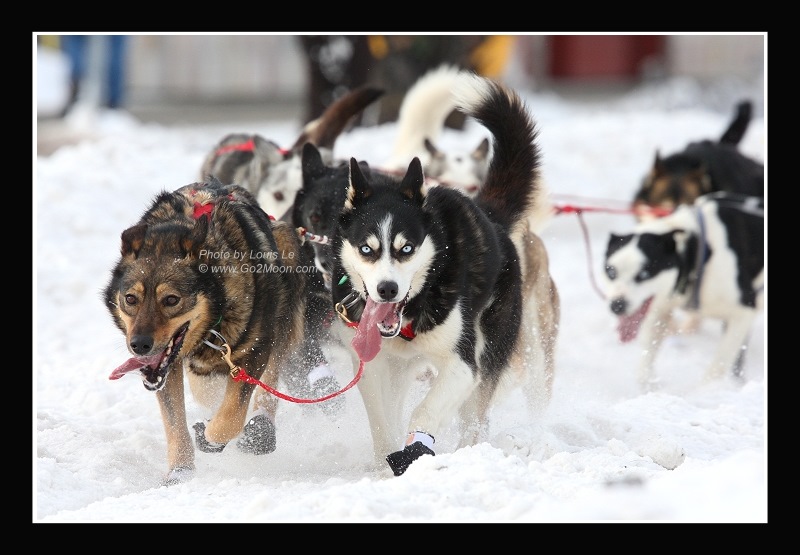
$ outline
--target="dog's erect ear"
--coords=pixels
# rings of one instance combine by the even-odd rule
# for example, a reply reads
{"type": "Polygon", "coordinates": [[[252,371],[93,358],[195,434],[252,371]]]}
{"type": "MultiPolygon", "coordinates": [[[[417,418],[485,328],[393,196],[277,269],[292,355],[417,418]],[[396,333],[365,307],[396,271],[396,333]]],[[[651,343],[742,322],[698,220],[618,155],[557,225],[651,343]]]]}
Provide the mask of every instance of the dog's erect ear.
{"type": "Polygon", "coordinates": [[[123,231],[121,235],[121,253],[123,257],[130,255],[136,257],[143,244],[147,229],[147,224],[138,224],[123,231]]]}
{"type": "Polygon", "coordinates": [[[633,238],[633,234],[618,235],[612,232],[609,237],[606,253],[606,259],[612,255],[617,251],[629,243],[633,238]]]}
{"type": "Polygon", "coordinates": [[[196,219],[194,227],[183,237],[181,238],[180,245],[185,255],[195,258],[199,257],[199,253],[205,242],[209,227],[209,218],[205,217],[201,217],[196,219]]]}
{"type": "Polygon", "coordinates": [[[372,193],[372,188],[363,173],[360,166],[355,158],[350,158],[350,173],[345,206],[345,210],[351,210],[356,203],[370,197],[372,193]]]}
{"type": "Polygon", "coordinates": [[[424,146],[425,148],[429,153],[432,157],[437,157],[435,156],[440,155],[440,152],[434,144],[428,138],[424,138],[424,146]]]}
{"type": "Polygon", "coordinates": [[[489,149],[489,140],[485,137],[471,154],[472,158],[478,161],[485,159],[488,155],[489,149]]]}
{"type": "Polygon", "coordinates": [[[309,142],[303,146],[302,157],[302,165],[303,187],[305,187],[312,179],[323,175],[326,168],[320,152],[315,145],[309,142]]]}
{"type": "Polygon", "coordinates": [[[662,175],[666,172],[663,164],[663,161],[658,150],[657,149],[653,166],[653,170],[652,170],[654,177],[659,177],[657,176],[662,175]]]}
{"type": "Polygon", "coordinates": [[[423,191],[424,177],[420,159],[418,157],[414,157],[409,165],[408,170],[400,184],[399,191],[402,195],[421,204],[425,196],[423,191]]]}

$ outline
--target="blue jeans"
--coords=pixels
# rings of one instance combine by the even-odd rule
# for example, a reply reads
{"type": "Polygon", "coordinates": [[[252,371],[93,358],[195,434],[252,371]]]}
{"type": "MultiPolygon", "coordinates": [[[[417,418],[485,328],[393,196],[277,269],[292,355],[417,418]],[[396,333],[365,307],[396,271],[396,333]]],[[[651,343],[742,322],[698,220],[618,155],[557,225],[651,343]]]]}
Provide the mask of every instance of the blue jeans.
{"type": "Polygon", "coordinates": [[[118,108],[122,106],[125,96],[126,75],[125,70],[127,51],[128,35],[62,35],[60,38],[62,50],[67,54],[71,63],[71,76],[73,88],[73,100],[80,95],[88,80],[95,76],[98,80],[100,95],[99,101],[109,108],[118,108]]]}

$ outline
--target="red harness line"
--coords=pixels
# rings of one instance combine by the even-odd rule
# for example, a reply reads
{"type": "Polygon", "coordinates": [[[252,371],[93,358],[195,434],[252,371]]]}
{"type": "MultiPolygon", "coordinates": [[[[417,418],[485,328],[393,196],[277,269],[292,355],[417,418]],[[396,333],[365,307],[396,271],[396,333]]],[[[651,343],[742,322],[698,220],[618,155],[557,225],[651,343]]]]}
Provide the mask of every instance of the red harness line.
{"type": "MultiPolygon", "coordinates": [[[[359,368],[352,381],[338,391],[315,399],[297,398],[280,392],[247,374],[243,368],[237,366],[238,372],[230,374],[235,381],[244,381],[252,385],[256,385],[261,387],[277,397],[292,402],[305,404],[322,402],[340,395],[353,387],[362,378],[364,367],[364,361],[359,359],[359,368]]],[[[412,323],[410,322],[400,330],[400,334],[404,339],[409,340],[414,338],[415,334],[411,328],[412,323]]],[[[358,322],[350,322],[346,324],[350,327],[358,327],[358,322]]]]}
{"type": "Polygon", "coordinates": [[[360,361],[359,367],[358,371],[351,382],[338,391],[319,398],[313,399],[298,398],[284,394],[278,391],[264,383],[248,375],[245,370],[240,367],[238,372],[234,375],[232,374],[233,381],[244,381],[252,385],[258,385],[277,397],[289,401],[296,403],[302,403],[306,404],[322,402],[337,396],[345,392],[354,386],[361,378],[363,374],[364,362],[360,361]]]}
{"type": "Polygon", "coordinates": [[[215,155],[219,156],[226,153],[234,151],[243,151],[250,152],[254,151],[255,147],[254,139],[251,137],[249,140],[243,143],[237,143],[226,145],[220,147],[215,151],[215,155]]]}
{"type": "MultiPolygon", "coordinates": [[[[552,206],[556,215],[573,213],[577,214],[582,231],[586,247],[589,277],[593,287],[602,300],[606,300],[605,295],[597,283],[592,269],[593,259],[589,237],[588,228],[583,218],[583,212],[602,212],[620,214],[634,214],[643,212],[644,209],[635,210],[629,205],[622,208],[593,207],[577,206],[569,204],[559,205],[552,206]]],[[[662,217],[671,213],[673,211],[650,206],[647,210],[656,217],[662,217]]]]}
{"type": "MultiPolygon", "coordinates": [[[[249,375],[242,367],[233,365],[229,358],[222,357],[232,366],[231,376],[234,381],[244,381],[252,385],[258,385],[277,397],[296,403],[316,403],[325,401],[341,394],[353,387],[360,379],[363,374],[364,361],[360,361],[359,369],[353,380],[339,391],[314,399],[310,399],[298,398],[281,393],[273,388],[249,375]]],[[[196,219],[206,216],[210,222],[215,205],[214,202],[208,202],[204,204],[195,201],[193,209],[193,217],[196,219]]],[[[192,190],[191,195],[194,196],[197,192],[192,190]]],[[[232,195],[227,195],[229,199],[233,200],[232,195]]],[[[271,215],[269,219],[275,219],[271,215]]]]}
{"type": "MultiPolygon", "coordinates": [[[[242,143],[235,143],[221,146],[215,150],[215,156],[220,156],[229,152],[237,151],[252,152],[255,150],[255,146],[254,137],[253,137],[242,143]]],[[[285,149],[279,149],[279,151],[282,155],[286,155],[289,152],[285,149]]]]}

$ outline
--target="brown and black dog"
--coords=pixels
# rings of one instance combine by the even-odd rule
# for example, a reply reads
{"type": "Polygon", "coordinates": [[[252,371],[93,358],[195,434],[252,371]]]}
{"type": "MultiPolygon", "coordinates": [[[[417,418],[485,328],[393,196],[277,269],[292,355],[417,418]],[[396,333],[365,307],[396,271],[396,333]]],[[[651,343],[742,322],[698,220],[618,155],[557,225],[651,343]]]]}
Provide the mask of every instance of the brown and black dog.
{"type": "MultiPolygon", "coordinates": [[[[131,372],[138,372],[147,390],[156,392],[166,433],[168,468],[165,484],[173,484],[193,477],[195,454],[188,426],[184,398],[184,372],[188,375],[191,391],[201,403],[209,398],[206,384],[220,385],[219,376],[233,376],[235,367],[275,388],[286,361],[303,343],[307,277],[296,231],[285,222],[271,221],[247,190],[213,181],[188,185],[173,192],[160,193],[138,223],[121,233],[121,255],[104,292],[104,301],[117,327],[125,334],[126,345],[133,357],[112,372],[109,379],[117,379],[131,372]],[[229,365],[218,348],[226,344],[230,348],[229,365]]],[[[227,382],[220,406],[211,420],[194,424],[196,448],[206,452],[218,452],[241,433],[237,446],[244,451],[262,455],[276,449],[274,418],[278,401],[271,396],[257,397],[252,417],[245,423],[255,385],[230,378],[227,382]]]]}
{"type": "Polygon", "coordinates": [[[741,153],[737,146],[745,134],[752,116],[752,102],[743,101],[738,104],[734,119],[718,140],[706,140],[689,143],[684,150],[662,158],[658,151],[653,164],[633,199],[633,210],[638,220],[667,215],[680,205],[692,204],[699,196],[714,192],[722,191],[764,198],[764,168],[763,164],[741,153]]]}

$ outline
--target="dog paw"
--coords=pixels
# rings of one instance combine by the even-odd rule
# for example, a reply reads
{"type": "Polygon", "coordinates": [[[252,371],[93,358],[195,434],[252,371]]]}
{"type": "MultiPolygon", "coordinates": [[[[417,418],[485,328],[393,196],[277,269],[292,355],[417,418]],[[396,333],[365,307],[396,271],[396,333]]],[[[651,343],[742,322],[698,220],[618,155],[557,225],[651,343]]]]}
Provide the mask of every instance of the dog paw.
{"type": "Polygon", "coordinates": [[[237,447],[241,450],[248,453],[259,455],[267,454],[273,452],[276,448],[276,433],[274,424],[270,418],[264,414],[256,414],[247,423],[244,428],[243,434],[237,442],[237,447]]]}
{"type": "Polygon", "coordinates": [[[201,421],[194,424],[193,428],[195,431],[195,439],[197,448],[203,452],[212,453],[220,453],[226,445],[210,441],[205,436],[205,431],[206,427],[204,422],[201,421]]]}
{"type": "Polygon", "coordinates": [[[391,468],[395,476],[400,476],[406,471],[413,461],[424,455],[435,455],[434,451],[422,443],[418,441],[406,446],[403,450],[392,453],[385,458],[391,468]]]}
{"type": "Polygon", "coordinates": [[[190,480],[194,477],[195,471],[194,467],[178,467],[170,470],[162,482],[162,485],[166,486],[170,486],[186,482],[190,480]]]}
{"type": "MultiPolygon", "coordinates": [[[[333,376],[326,376],[316,380],[312,386],[312,398],[320,398],[337,392],[341,390],[339,383],[333,376]]],[[[344,411],[345,404],[345,396],[339,395],[335,397],[319,403],[319,407],[327,417],[332,418],[344,411]]]]}

